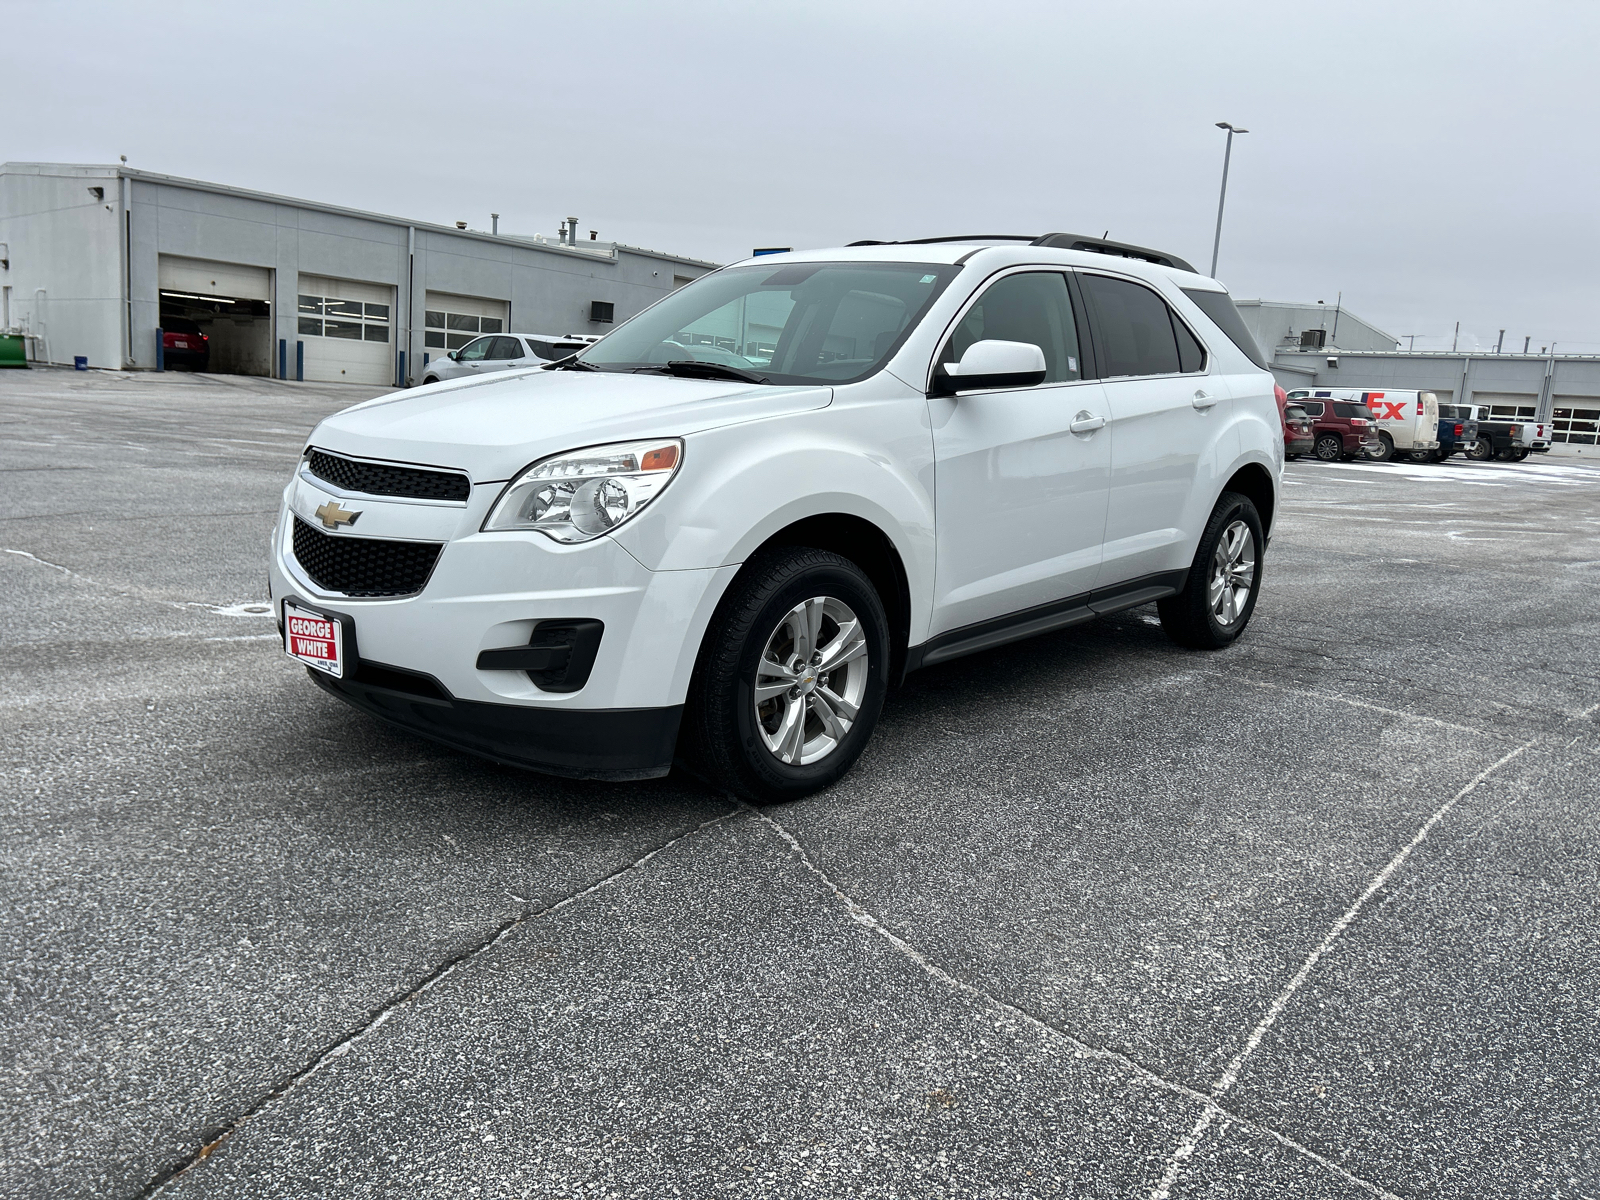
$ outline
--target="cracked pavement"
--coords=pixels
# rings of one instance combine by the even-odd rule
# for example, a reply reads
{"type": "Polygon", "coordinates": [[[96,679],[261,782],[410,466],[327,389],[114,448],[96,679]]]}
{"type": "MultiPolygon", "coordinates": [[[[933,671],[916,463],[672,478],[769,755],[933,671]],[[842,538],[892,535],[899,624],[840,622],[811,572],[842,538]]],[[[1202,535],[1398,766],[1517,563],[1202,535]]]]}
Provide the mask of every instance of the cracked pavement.
{"type": "Polygon", "coordinates": [[[265,615],[264,553],[278,494],[314,421],[370,391],[210,376],[0,371],[0,703],[4,703],[0,941],[0,1194],[24,1197],[257,1196],[1542,1197],[1600,1200],[1600,921],[1600,658],[1600,471],[1577,459],[1428,467],[1292,463],[1253,628],[1228,652],[1195,655],[1167,644],[1149,608],[912,675],[856,771],[825,795],[757,813],[682,777],[621,785],[524,775],[411,739],[337,703],[282,656],[265,615]]]}

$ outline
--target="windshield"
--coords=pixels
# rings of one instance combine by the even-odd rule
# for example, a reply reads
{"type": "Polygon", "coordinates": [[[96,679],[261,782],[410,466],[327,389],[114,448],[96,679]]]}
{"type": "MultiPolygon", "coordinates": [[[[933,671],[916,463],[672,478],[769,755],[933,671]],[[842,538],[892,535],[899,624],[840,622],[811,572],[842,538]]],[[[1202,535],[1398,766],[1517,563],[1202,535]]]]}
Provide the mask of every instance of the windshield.
{"type": "Polygon", "coordinates": [[[678,290],[610,334],[581,356],[583,364],[610,370],[664,369],[668,363],[688,361],[715,364],[753,373],[775,384],[848,383],[873,374],[890,356],[961,267],[952,265],[883,263],[806,263],[735,268],[716,272],[678,290]]]}

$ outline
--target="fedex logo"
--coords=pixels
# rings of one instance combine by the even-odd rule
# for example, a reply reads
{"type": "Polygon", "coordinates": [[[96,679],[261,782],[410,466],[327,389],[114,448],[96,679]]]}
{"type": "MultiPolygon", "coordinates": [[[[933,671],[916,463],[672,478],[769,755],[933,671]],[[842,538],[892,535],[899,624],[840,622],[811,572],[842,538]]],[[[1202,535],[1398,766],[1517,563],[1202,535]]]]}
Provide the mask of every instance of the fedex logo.
{"type": "Polygon", "coordinates": [[[1404,420],[1404,401],[1394,402],[1383,399],[1386,393],[1364,393],[1362,398],[1377,420],[1404,420]]]}

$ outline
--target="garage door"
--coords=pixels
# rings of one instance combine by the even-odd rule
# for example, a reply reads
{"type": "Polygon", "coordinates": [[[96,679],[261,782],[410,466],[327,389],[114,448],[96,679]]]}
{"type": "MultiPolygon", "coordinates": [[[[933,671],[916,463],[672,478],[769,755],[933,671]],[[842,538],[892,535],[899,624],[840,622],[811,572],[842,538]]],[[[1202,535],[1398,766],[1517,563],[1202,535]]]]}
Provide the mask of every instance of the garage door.
{"type": "Polygon", "coordinates": [[[304,376],[306,380],[393,385],[396,369],[393,334],[394,287],[304,274],[299,277],[297,334],[304,347],[304,376]]]}
{"type": "Polygon", "coordinates": [[[430,359],[442,357],[448,350],[460,349],[481,334],[508,332],[509,304],[504,301],[427,291],[425,298],[424,348],[430,359]]]}
{"type": "Polygon", "coordinates": [[[159,302],[158,326],[172,336],[164,350],[166,368],[264,376],[273,374],[272,338],[271,271],[266,268],[161,254],[158,260],[159,302]]]}
{"type": "Polygon", "coordinates": [[[212,297],[270,302],[270,271],[266,268],[216,262],[161,254],[158,266],[159,286],[162,291],[185,293],[207,299],[212,297]]]}
{"type": "Polygon", "coordinates": [[[1492,418],[1504,420],[1533,420],[1537,414],[1538,394],[1501,393],[1473,390],[1472,403],[1486,407],[1492,418]]]}

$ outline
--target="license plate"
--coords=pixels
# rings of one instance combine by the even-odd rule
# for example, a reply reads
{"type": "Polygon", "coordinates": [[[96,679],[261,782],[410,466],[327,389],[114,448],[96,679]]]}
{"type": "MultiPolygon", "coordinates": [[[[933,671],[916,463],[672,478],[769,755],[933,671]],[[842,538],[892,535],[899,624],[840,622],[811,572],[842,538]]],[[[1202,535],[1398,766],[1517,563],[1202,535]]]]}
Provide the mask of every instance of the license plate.
{"type": "Polygon", "coordinates": [[[343,678],[345,664],[344,623],[341,618],[322,614],[286,601],[284,605],[285,649],[289,656],[313,668],[337,678],[343,678]]]}

